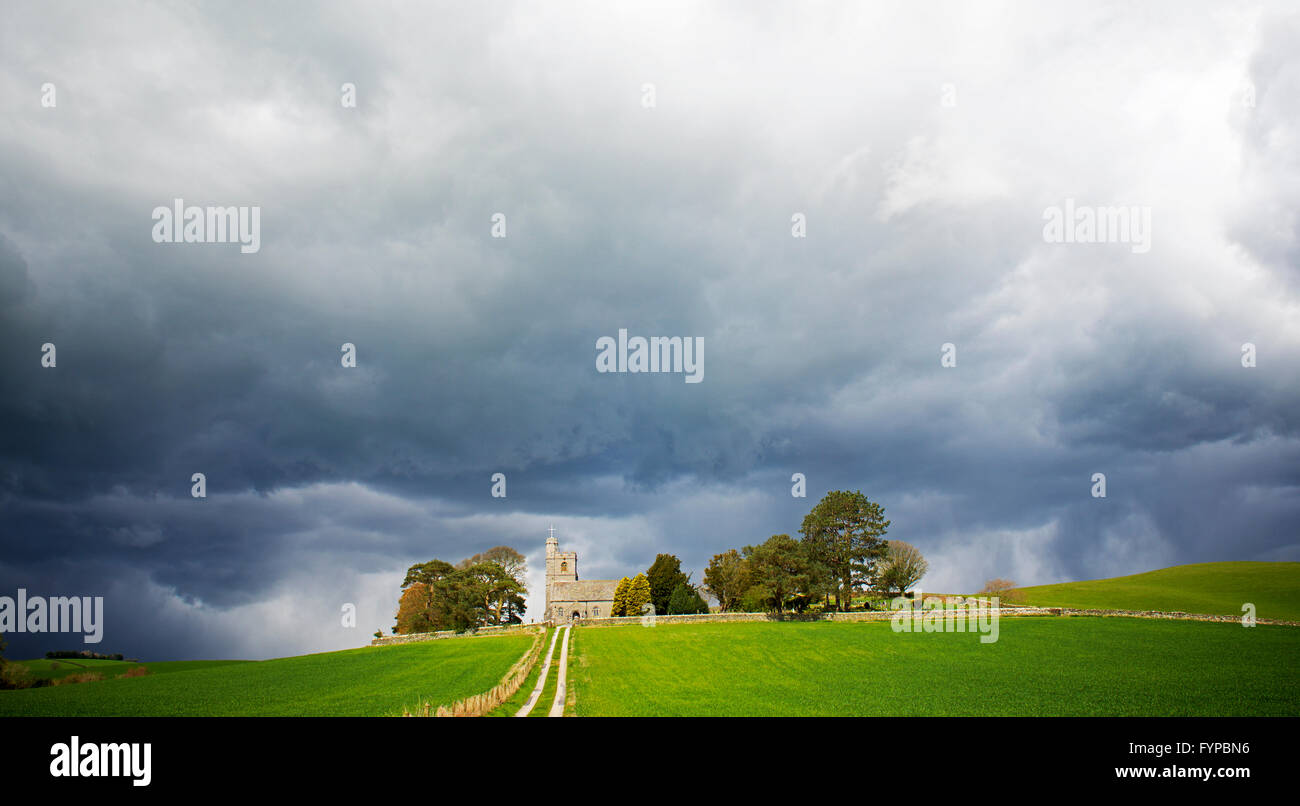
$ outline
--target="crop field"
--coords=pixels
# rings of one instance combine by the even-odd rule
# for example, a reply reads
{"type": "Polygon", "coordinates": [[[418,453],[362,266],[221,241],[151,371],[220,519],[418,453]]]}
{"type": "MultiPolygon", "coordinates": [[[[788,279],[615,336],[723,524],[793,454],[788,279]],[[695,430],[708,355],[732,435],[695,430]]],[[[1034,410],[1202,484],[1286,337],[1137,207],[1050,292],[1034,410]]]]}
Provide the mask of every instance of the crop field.
{"type": "Polygon", "coordinates": [[[219,663],[199,661],[200,668],[183,669],[180,665],[146,664],[154,672],[147,676],[14,691],[0,691],[0,716],[44,715],[67,716],[379,716],[400,714],[404,706],[415,708],[420,702],[445,703],[492,688],[529,647],[533,636],[520,634],[487,637],[461,638],[383,647],[372,647],[263,661],[219,663]]]}
{"type": "MultiPolygon", "coordinates": [[[[749,622],[575,627],[571,632],[567,716],[725,716],[1018,715],[1063,716],[1300,715],[1300,627],[1158,619],[1044,616],[1001,618],[997,642],[982,643],[978,632],[895,633],[888,622],[749,622]]],[[[49,679],[95,672],[105,680],[0,692],[0,716],[38,715],[317,716],[391,716],[424,703],[445,704],[491,689],[531,645],[532,633],[517,633],[358,649],[261,661],[186,661],[139,663],[78,658],[22,661],[33,677],[49,679]],[[117,677],[141,664],[150,671],[142,677],[117,677]]],[[[1240,616],[1242,603],[1254,603],[1257,617],[1300,621],[1300,563],[1233,562],[1180,566],[1132,576],[1020,589],[1024,603],[1098,609],[1167,610],[1240,616]]],[[[513,716],[540,680],[540,660],[520,689],[490,715],[513,716]]],[[[539,700],[530,716],[546,717],[557,689],[559,642],[539,700]]]]}
{"type": "Polygon", "coordinates": [[[895,633],[888,623],[742,623],[578,628],[571,654],[570,681],[577,716],[901,715],[1300,715],[1300,629],[1203,622],[1111,618],[1003,617],[997,643],[983,644],[972,633],[895,633]]]}
{"type": "Polygon", "coordinates": [[[142,666],[148,669],[150,674],[162,674],[244,663],[249,661],[227,660],[169,661],[157,662],[136,662],[77,658],[75,659],[43,659],[15,661],[19,665],[26,667],[34,679],[55,679],[85,673],[100,673],[106,678],[113,677],[142,666]]]}

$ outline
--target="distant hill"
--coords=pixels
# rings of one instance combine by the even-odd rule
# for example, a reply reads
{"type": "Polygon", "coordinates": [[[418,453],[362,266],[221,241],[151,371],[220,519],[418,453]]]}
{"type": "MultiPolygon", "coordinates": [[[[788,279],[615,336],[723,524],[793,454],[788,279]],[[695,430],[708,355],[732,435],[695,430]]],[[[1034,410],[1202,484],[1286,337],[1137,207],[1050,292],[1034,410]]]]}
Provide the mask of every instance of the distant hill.
{"type": "Polygon", "coordinates": [[[1176,566],[1135,575],[1095,580],[1019,588],[1021,604],[1085,608],[1178,611],[1203,614],[1242,615],[1242,603],[1254,603],[1258,618],[1300,620],[1300,562],[1218,562],[1176,566]]]}

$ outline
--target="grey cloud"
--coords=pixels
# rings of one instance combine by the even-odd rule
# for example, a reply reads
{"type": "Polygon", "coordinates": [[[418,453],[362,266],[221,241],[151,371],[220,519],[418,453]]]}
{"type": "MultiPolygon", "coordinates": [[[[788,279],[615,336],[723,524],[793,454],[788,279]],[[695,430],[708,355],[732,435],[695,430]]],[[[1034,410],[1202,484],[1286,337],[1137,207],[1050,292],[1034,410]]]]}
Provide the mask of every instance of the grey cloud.
{"type": "Polygon", "coordinates": [[[1048,5],[1011,20],[950,6],[951,29],[907,13],[846,6],[789,19],[780,9],[702,8],[694,25],[657,8],[507,5],[489,9],[220,6],[146,9],[123,17],[60,4],[16,10],[0,37],[0,96],[12,122],[0,139],[0,587],[115,585],[117,633],[140,654],[273,654],[277,645],[343,646],[360,639],[327,626],[336,587],[395,592],[406,564],[511,543],[537,559],[547,523],[563,523],[592,578],[634,572],[669,550],[699,574],[711,554],[796,528],[825,489],[860,488],[885,505],[898,536],[930,553],[937,583],[958,588],[1010,573],[1041,581],[1140,571],[1155,562],[1296,557],[1297,357],[1293,203],[1294,25],[1253,7],[1218,27],[1195,15],[1119,30],[1100,12],[1048,5]],[[195,204],[261,204],[262,251],[151,243],[149,210],[180,196],[195,204]],[[1153,250],[1043,244],[1041,211],[1064,201],[1153,206],[1153,250]],[[624,327],[637,334],[704,336],[707,379],[596,374],[594,340],[624,327]],[[1239,67],[1261,90],[1252,113],[1231,111],[1233,88],[1211,79],[1239,67]],[[294,609],[302,614],[237,631],[234,615],[294,609]],[[40,109],[37,89],[47,79],[59,84],[59,108],[40,109]],[[790,473],[807,473],[810,499],[789,497],[790,473]],[[1108,500],[1087,495],[1094,471],[1108,473],[1108,500]],[[1240,368],[1241,342],[1259,344],[1260,366],[1240,368]],[[509,498],[491,499],[489,475],[507,472],[509,498]],[[189,476],[207,474],[209,499],[189,498],[189,476]],[[343,81],[358,84],[358,109],[338,106],[343,81]],[[357,344],[359,368],[338,367],[341,343],[357,344]],[[808,214],[809,238],[790,238],[791,213],[808,214]],[[958,368],[939,367],[941,343],[958,344],[958,368]],[[58,344],[58,368],[39,367],[42,342],[58,344]],[[509,238],[489,237],[492,213],[508,215],[509,238]],[[957,83],[957,107],[939,106],[940,85],[957,83]],[[644,81],[656,83],[658,107],[640,107],[644,81]]]}

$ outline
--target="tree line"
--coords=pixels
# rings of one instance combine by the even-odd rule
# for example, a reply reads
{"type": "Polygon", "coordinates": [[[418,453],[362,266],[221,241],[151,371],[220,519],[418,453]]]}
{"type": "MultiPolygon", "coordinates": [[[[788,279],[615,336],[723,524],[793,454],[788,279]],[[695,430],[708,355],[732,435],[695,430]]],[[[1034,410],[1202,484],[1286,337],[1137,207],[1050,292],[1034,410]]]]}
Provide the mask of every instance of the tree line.
{"type": "Polygon", "coordinates": [[[522,554],[509,546],[498,546],[453,564],[437,559],[410,566],[403,581],[394,634],[406,634],[450,630],[464,632],[482,626],[521,623],[526,607],[526,561],[522,554]]]}
{"type": "Polygon", "coordinates": [[[929,567],[917,548],[901,541],[889,541],[884,538],[890,523],[880,505],[871,501],[860,491],[830,491],[802,521],[799,539],[780,533],[757,545],[751,545],[714,555],[704,574],[705,589],[716,598],[722,611],[770,612],[803,611],[817,604],[827,610],[848,611],[860,594],[870,590],[885,598],[904,593],[923,577],[929,567]]]}
{"type": "Polygon", "coordinates": [[[709,612],[709,606],[690,579],[690,575],[682,572],[680,558],[674,555],[661,553],[657,555],[649,569],[632,577],[623,577],[616,586],[611,615],[616,616],[640,616],[652,612],[656,614],[692,614],[709,612]]]}
{"type": "MultiPolygon", "coordinates": [[[[884,539],[891,522],[885,518],[883,508],[858,491],[829,491],[802,521],[799,538],[777,533],[763,542],[714,555],[703,575],[703,586],[694,585],[676,555],[659,553],[647,570],[617,582],[611,616],[708,613],[710,609],[700,589],[715,597],[722,611],[771,612],[804,611],[812,607],[848,611],[867,591],[886,599],[906,592],[924,576],[929,566],[919,550],[906,542],[884,539]]],[[[523,623],[526,559],[512,547],[498,546],[454,565],[438,559],[410,566],[403,582],[394,634],[404,634],[444,630],[467,631],[480,626],[523,623]]]]}

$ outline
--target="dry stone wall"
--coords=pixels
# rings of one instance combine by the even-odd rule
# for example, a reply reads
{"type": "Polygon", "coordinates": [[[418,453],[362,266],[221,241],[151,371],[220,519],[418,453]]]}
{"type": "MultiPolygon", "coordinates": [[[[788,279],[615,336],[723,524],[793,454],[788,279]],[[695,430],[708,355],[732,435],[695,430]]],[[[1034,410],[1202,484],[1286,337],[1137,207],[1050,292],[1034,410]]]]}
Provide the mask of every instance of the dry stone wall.
{"type": "MultiPolygon", "coordinates": [[[[653,617],[656,624],[755,622],[862,622],[889,621],[897,611],[859,611],[844,613],[740,613],[736,612],[680,615],[658,615],[653,617]]],[[[999,617],[1060,616],[1119,617],[1240,623],[1241,617],[1230,615],[1196,614],[1174,611],[1145,611],[1018,606],[1003,606],[998,610],[999,617]]],[[[472,632],[458,634],[451,631],[389,636],[373,639],[370,645],[379,646],[459,637],[500,635],[535,629],[539,623],[485,627],[472,632]]],[[[651,617],[632,616],[583,619],[575,622],[581,626],[598,627],[641,624],[651,617]]],[[[1300,621],[1258,618],[1256,624],[1271,625],[1300,626],[1300,621]]],[[[970,605],[967,612],[974,614],[985,611],[970,605]]]]}
{"type": "MultiPolygon", "coordinates": [[[[732,613],[719,613],[684,615],[661,615],[653,617],[656,623],[716,623],[739,622],[814,622],[818,621],[851,622],[889,621],[897,611],[861,611],[844,613],[839,612],[810,614],[732,613]]],[[[1060,616],[1127,617],[1240,623],[1240,616],[1225,615],[1193,614],[1183,612],[1108,610],[1049,607],[1003,607],[997,611],[1000,617],[1060,616]]],[[[642,624],[643,618],[638,616],[580,620],[582,626],[612,626],[642,624]]],[[[1257,618],[1257,624],[1300,626],[1300,621],[1257,618]]],[[[967,613],[984,613],[988,610],[970,606],[967,613]]]]}
{"type": "Polygon", "coordinates": [[[458,634],[454,631],[444,631],[395,635],[385,635],[371,640],[370,646],[383,646],[462,637],[503,635],[524,632],[535,629],[543,625],[538,622],[528,624],[519,624],[481,627],[473,631],[458,634]]]}

